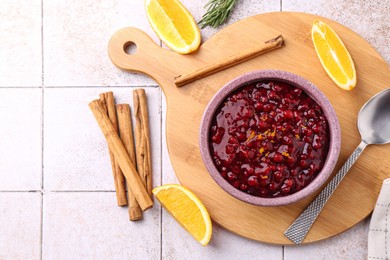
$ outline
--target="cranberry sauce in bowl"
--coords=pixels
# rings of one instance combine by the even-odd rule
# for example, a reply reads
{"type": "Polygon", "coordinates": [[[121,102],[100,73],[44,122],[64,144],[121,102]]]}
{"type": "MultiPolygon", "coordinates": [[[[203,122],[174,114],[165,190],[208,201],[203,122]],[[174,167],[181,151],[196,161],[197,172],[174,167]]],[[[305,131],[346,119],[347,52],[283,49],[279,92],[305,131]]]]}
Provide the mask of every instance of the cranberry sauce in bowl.
{"type": "Polygon", "coordinates": [[[325,182],[332,172],[337,161],[340,149],[340,127],[335,113],[330,103],[318,88],[301,77],[284,71],[266,70],[249,73],[235,79],[228,83],[211,100],[203,116],[200,137],[200,146],[203,160],[213,179],[227,192],[237,198],[255,205],[270,206],[285,205],[303,198],[315,191],[325,182]]]}
{"type": "Polygon", "coordinates": [[[314,179],[322,168],[327,155],[329,143],[329,132],[326,118],[320,106],[302,90],[290,84],[273,80],[266,80],[253,82],[241,87],[226,97],[215,113],[210,128],[209,134],[210,152],[215,165],[222,176],[237,189],[255,196],[266,197],[277,197],[291,194],[304,188],[314,179]]]}

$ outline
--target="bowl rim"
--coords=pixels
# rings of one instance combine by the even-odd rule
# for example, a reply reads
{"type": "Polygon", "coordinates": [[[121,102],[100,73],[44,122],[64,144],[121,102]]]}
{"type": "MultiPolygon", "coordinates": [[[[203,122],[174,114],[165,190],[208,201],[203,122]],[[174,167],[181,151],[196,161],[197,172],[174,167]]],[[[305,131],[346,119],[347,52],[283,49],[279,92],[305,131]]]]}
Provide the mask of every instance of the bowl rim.
{"type": "Polygon", "coordinates": [[[332,173],[339,157],[341,142],[341,132],[338,119],[333,107],[327,97],[314,84],[300,76],[287,71],[277,70],[255,70],[236,77],[224,85],[212,98],[206,107],[201,120],[199,139],[200,152],[204,163],[210,175],[219,186],[229,194],[240,200],[254,205],[263,206],[279,206],[293,203],[306,197],[318,190],[327,180],[332,173]],[[321,106],[329,125],[329,150],[322,169],[310,184],[299,191],[287,196],[272,198],[266,198],[254,196],[241,191],[232,186],[228,181],[223,178],[215,166],[210,154],[209,147],[209,130],[212,119],[216,110],[224,99],[231,93],[244,85],[261,80],[273,80],[285,82],[303,90],[321,106]]]}

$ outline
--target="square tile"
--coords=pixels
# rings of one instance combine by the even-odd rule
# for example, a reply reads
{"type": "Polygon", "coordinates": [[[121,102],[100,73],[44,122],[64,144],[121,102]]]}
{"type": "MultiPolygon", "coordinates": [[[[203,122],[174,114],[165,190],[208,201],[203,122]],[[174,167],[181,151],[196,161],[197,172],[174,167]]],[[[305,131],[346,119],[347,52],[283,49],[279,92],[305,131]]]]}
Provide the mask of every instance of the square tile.
{"type": "MultiPolygon", "coordinates": [[[[45,90],[45,118],[44,122],[45,128],[44,163],[45,167],[44,176],[44,189],[49,190],[114,190],[113,179],[106,141],[88,105],[92,100],[97,99],[99,94],[108,91],[113,91],[117,103],[129,103],[133,112],[133,102],[132,88],[50,88],[45,90]]],[[[145,88],[148,101],[152,151],[152,158],[153,178],[157,183],[160,179],[161,159],[160,155],[161,151],[160,94],[160,89],[156,87],[145,88]]]]}
{"type": "Polygon", "coordinates": [[[157,202],[153,208],[144,212],[144,219],[136,222],[130,222],[128,219],[128,212],[126,207],[121,208],[115,204],[115,192],[57,192],[44,194],[43,213],[43,259],[156,259],[160,259],[160,208],[157,202]]]}
{"type": "Polygon", "coordinates": [[[149,25],[144,9],[143,2],[136,1],[116,0],[95,1],[91,0],[83,1],[72,0],[68,1],[53,0],[43,0],[44,62],[44,82],[46,86],[74,86],[117,85],[115,86],[155,85],[154,81],[144,76],[137,76],[121,71],[112,64],[108,56],[107,49],[109,40],[116,31],[125,27],[136,27],[145,31],[158,44],[161,43],[149,25]]]}
{"type": "Polygon", "coordinates": [[[390,25],[390,15],[389,2],[387,1],[376,0],[368,1],[351,1],[323,0],[317,1],[313,5],[313,1],[307,0],[300,1],[290,0],[283,0],[282,5],[282,11],[296,11],[316,14],[336,21],[356,32],[370,43],[382,56],[390,64],[390,50],[388,47],[388,40],[390,37],[389,23],[390,25]]]}
{"type": "Polygon", "coordinates": [[[291,260],[314,259],[363,259],[367,259],[367,244],[368,240],[369,218],[360,223],[343,233],[332,238],[326,239],[326,240],[311,244],[294,247],[285,247],[284,260],[291,260]]]}
{"type": "Polygon", "coordinates": [[[40,259],[41,229],[41,192],[0,192],[0,245],[0,259],[40,259]]]}
{"type": "Polygon", "coordinates": [[[42,89],[36,89],[32,88],[28,89],[17,88],[17,89],[8,88],[6,89],[0,89],[0,116],[3,120],[0,129],[1,142],[0,149],[0,190],[41,190],[42,162],[42,121],[41,117],[42,113],[42,89]]]}
{"type": "Polygon", "coordinates": [[[41,86],[42,82],[42,70],[41,17],[41,0],[32,0],[28,2],[21,0],[4,0],[1,2],[0,15],[0,79],[1,77],[0,86],[10,87],[15,86],[29,87],[34,86],[41,86]]]}

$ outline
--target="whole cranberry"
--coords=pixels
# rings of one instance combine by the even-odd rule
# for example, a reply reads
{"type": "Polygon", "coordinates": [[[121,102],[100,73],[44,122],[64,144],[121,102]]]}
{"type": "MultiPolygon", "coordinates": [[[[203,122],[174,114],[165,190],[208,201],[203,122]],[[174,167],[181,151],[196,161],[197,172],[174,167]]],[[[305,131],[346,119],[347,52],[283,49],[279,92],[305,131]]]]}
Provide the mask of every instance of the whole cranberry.
{"type": "Polygon", "coordinates": [[[283,161],[284,161],[283,155],[277,152],[275,152],[273,156],[273,160],[274,162],[279,163],[283,161]]]}
{"type": "Polygon", "coordinates": [[[249,186],[255,187],[259,184],[258,181],[258,180],[256,176],[250,176],[247,181],[247,182],[249,186]]]}
{"type": "Polygon", "coordinates": [[[283,113],[284,118],[289,119],[293,119],[294,115],[294,112],[290,110],[284,110],[283,113]]]}
{"type": "Polygon", "coordinates": [[[232,172],[228,172],[227,175],[228,180],[231,181],[235,180],[237,178],[235,174],[232,172]]]}
{"type": "Polygon", "coordinates": [[[284,177],[282,172],[280,171],[276,171],[273,173],[273,177],[276,182],[280,182],[282,181],[284,177]]]}

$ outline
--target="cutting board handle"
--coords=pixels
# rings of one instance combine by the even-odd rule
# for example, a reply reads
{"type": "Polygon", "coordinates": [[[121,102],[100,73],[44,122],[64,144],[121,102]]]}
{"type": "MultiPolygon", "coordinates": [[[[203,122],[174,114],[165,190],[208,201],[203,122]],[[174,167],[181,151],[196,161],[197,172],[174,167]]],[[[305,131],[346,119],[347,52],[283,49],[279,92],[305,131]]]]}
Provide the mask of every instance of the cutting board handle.
{"type": "Polygon", "coordinates": [[[121,69],[148,75],[158,81],[159,75],[164,75],[171,74],[171,70],[167,64],[167,60],[171,59],[173,55],[170,51],[164,49],[159,46],[144,32],[136,28],[128,27],[129,28],[124,28],[116,32],[111,38],[108,45],[108,53],[110,58],[114,65],[115,65],[121,69]],[[125,51],[131,45],[135,45],[136,49],[132,54],[125,51]]]}

